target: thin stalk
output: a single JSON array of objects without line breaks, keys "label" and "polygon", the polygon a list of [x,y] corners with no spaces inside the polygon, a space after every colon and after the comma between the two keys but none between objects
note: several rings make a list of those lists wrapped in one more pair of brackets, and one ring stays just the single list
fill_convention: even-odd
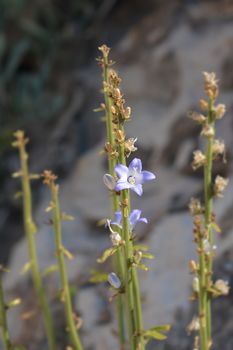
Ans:
[{"label": "thin stalk", "polygon": [[84,350],[80,340],[75,323],[73,310],[72,309],[72,304],[71,300],[69,284],[65,265],[64,254],[64,249],[62,244],[61,227],[60,214],[58,194],[58,185],[55,185],[54,181],[51,181],[50,188],[52,197],[53,209],[53,225],[55,236],[56,254],[58,262],[58,266],[61,280],[62,290],[62,294],[64,301],[66,319],[71,340],[74,350]]},{"label": "thin stalk", "polygon": [[[145,349],[144,340],[142,333],[143,328],[142,313],[139,284],[138,281],[137,272],[135,268],[131,264],[133,256],[133,245],[132,243],[129,225],[130,199],[130,195],[129,190],[122,190],[122,206],[121,206],[123,222],[122,223],[123,237],[125,241],[124,253],[125,259],[125,267],[126,275],[125,273],[126,298],[126,302],[130,309],[128,312],[131,316],[131,320],[128,320],[128,325],[129,333],[131,344],[132,349],[138,349],[143,350]],[[123,142],[119,147],[119,160],[121,164],[126,165],[125,151]],[[119,128],[124,134],[124,127],[123,122],[119,124]]]},{"label": "thin stalk", "polygon": [[[111,106],[111,101],[108,95],[105,91],[105,87],[104,90],[105,107],[106,115],[105,114],[106,119],[107,141],[114,149],[115,144],[115,140],[114,136],[112,119]],[[125,344],[124,317],[124,313],[123,296],[118,294],[117,298],[118,330],[120,347],[123,347]],[[116,254],[113,258],[113,263],[115,268],[116,274],[123,278],[124,271],[122,255],[119,249]],[[108,54],[103,52],[103,80],[105,84],[109,84],[109,63]],[[117,163],[115,159],[108,153],[108,166],[109,172],[114,178],[115,174],[114,169]],[[119,210],[119,203],[115,192],[113,192],[111,197],[112,199],[112,218],[115,212]]]},{"label": "thin stalk", "polygon": [[[207,141],[206,160],[206,164],[204,168],[204,181],[205,203],[205,225],[207,232],[209,244],[212,246],[213,244],[213,235],[211,226],[212,214],[213,203],[212,186],[212,176],[213,154],[213,143],[214,137],[210,136]],[[206,318],[207,330],[207,334],[209,343],[211,343],[211,299],[209,296],[207,299],[207,313]],[[208,258],[207,265],[207,287],[211,278],[212,274],[213,259],[211,253]],[[213,100],[209,98],[208,122],[209,125],[214,127],[214,123],[212,119]]]},{"label": "thin stalk", "polygon": [[200,265],[199,272],[199,310],[200,328],[200,332],[201,350],[208,350],[208,344],[207,329],[206,325],[207,313],[207,299],[206,278],[206,264],[204,250],[203,239],[200,239],[199,246],[200,253],[199,256],[199,267]]},{"label": "thin stalk", "polygon": [[2,330],[2,338],[5,350],[13,350],[13,347],[10,340],[9,332],[8,328],[6,310],[6,306],[4,300],[4,296],[2,282],[2,276],[0,276],[0,326]]},{"label": "thin stalk", "polygon": [[36,245],[34,235],[36,231],[36,227],[33,220],[32,215],[32,204],[30,182],[30,178],[27,161],[28,161],[28,155],[25,149],[25,145],[27,141],[24,137],[23,132],[18,131],[18,138],[16,133],[17,140],[16,142],[18,146],[20,155],[21,169],[21,176],[23,195],[24,228],[25,230],[31,269],[32,273],[32,277],[34,285],[37,295],[42,313],[48,341],[49,349],[53,350],[56,349],[53,322],[44,290],[40,273],[38,260],[36,250]]}]

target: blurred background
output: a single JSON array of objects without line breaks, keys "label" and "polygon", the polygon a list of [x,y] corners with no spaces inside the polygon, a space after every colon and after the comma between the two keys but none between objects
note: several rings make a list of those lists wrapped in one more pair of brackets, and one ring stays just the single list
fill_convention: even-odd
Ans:
[{"label": "blurred background", "polygon": [[[105,285],[93,285],[89,283],[90,270],[98,268],[95,260],[109,244],[108,231],[97,226],[98,220],[110,216],[108,192],[102,183],[102,177],[106,170],[106,159],[99,155],[105,141],[105,129],[100,115],[92,112],[103,100],[101,93],[101,71],[94,59],[99,56],[98,47],[104,43],[112,47],[111,58],[116,61],[115,68],[123,79],[122,87],[128,105],[132,107],[132,120],[127,126],[128,136],[138,138],[136,156],[143,159],[144,168],[157,173],[157,181],[146,185],[143,197],[139,199],[132,194],[134,208],[141,208],[150,225],[139,225],[136,232],[139,240],[148,245],[157,258],[149,263],[150,271],[140,273],[143,301],[145,327],[149,328],[157,324],[172,323],[172,330],[164,343],[151,343],[147,349],[186,350],[191,349],[192,337],[187,336],[186,327],[195,312],[195,306],[190,304],[191,280],[188,270],[188,260],[196,256],[192,240],[192,221],[187,210],[189,199],[202,193],[202,174],[198,171],[193,173],[190,165],[193,150],[203,146],[197,125],[187,117],[187,112],[198,108],[198,101],[203,95],[202,71],[215,71],[220,81],[219,101],[227,105],[227,115],[217,126],[217,136],[226,141],[228,164],[216,163],[213,172],[230,178],[224,199],[216,200],[217,221],[224,231],[216,239],[218,247],[214,278],[226,278],[233,287],[233,194],[232,190],[233,108],[233,0],[169,0],[133,0],[0,0],[0,261],[11,270],[4,278],[7,297],[20,296],[24,299],[22,305],[9,312],[10,329],[16,344],[26,345],[29,350],[47,349],[39,313],[21,322],[21,315],[37,307],[29,275],[20,273],[27,260],[27,250],[23,233],[21,201],[13,195],[20,189],[20,183],[10,177],[19,167],[17,152],[11,148],[12,134],[18,128],[24,129],[29,137],[30,169],[34,174],[50,168],[60,177],[62,210],[75,216],[75,221],[64,224],[64,244],[75,255],[75,259],[67,264],[70,280],[78,290],[74,295],[75,305],[84,322],[81,334],[87,350],[117,349],[117,341],[114,335],[116,315],[115,305],[108,302],[109,293]],[[36,238],[42,269],[55,262],[52,230],[48,223],[49,215],[44,212],[49,202],[49,193],[38,180],[33,185],[35,219],[39,228]],[[214,301],[214,349],[233,350],[233,301],[231,292],[228,296]],[[46,278],[48,291],[60,338],[61,350],[65,349],[64,314],[54,295],[54,289],[58,282],[55,274]],[[112,271],[108,262],[102,269]]]}]

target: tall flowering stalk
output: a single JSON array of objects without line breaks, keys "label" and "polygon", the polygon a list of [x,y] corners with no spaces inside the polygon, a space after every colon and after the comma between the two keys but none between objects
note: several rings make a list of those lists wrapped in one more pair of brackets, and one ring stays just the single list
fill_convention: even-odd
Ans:
[{"label": "tall flowering stalk", "polygon": [[225,106],[222,104],[215,105],[218,94],[218,82],[214,73],[210,73],[204,72],[204,90],[207,96],[207,100],[201,99],[199,104],[204,114],[192,113],[191,117],[202,126],[201,135],[206,138],[206,145],[204,153],[199,150],[194,151],[194,158],[192,164],[194,171],[200,167],[204,167],[204,203],[203,207],[198,199],[192,199],[190,205],[190,210],[194,218],[194,240],[197,245],[197,252],[199,256],[199,261],[198,265],[194,260],[190,262],[191,271],[194,275],[193,282],[194,298],[198,298],[199,308],[198,326],[200,335],[200,344],[201,350],[205,350],[210,349],[212,345],[211,322],[211,301],[213,297],[227,294],[228,287],[226,282],[219,280],[214,283],[212,279],[213,271],[213,259],[216,247],[214,244],[213,230],[219,232],[221,231],[215,221],[215,216],[213,212],[213,199],[216,195],[220,197],[228,182],[228,180],[218,176],[214,180],[212,175],[213,161],[219,158],[225,159],[225,146],[222,141],[215,139],[215,124],[216,120],[221,119],[225,113]]},{"label": "tall flowering stalk", "polygon": [[72,307],[71,295],[70,290],[69,283],[66,270],[65,261],[65,256],[72,259],[72,255],[65,248],[62,243],[61,220],[63,219],[65,220],[71,218],[64,214],[62,215],[60,211],[58,193],[59,195],[59,186],[55,182],[57,178],[51,171],[44,171],[43,176],[44,180],[44,184],[48,185],[51,193],[52,200],[49,207],[48,207],[47,211],[52,210],[53,214],[53,225],[55,236],[56,255],[58,263],[58,267],[60,275],[61,281],[62,290],[61,295],[61,300],[64,302],[66,318],[67,323],[72,345],[72,349],[77,350],[82,350],[83,348],[78,334],[78,330],[80,321],[74,313]]},{"label": "tall flowering stalk", "polygon": [[121,80],[117,74],[113,69],[109,69],[109,49],[104,44],[100,49],[103,55],[99,60],[100,64],[103,68],[104,83],[105,105],[100,106],[106,111],[106,122],[108,139],[104,149],[108,156],[109,164],[109,174],[104,174],[104,183],[111,192],[113,199],[113,209],[115,212],[115,219],[111,220],[107,220],[107,225],[110,231],[110,239],[113,246],[106,250],[98,260],[101,264],[110,256],[114,255],[117,257],[115,267],[115,272],[110,273],[108,277],[109,283],[116,292],[115,296],[119,296],[123,295],[124,301],[125,318],[127,323],[128,343],[129,349],[134,350],[144,350],[146,342],[151,338],[162,339],[167,337],[162,333],[169,329],[169,325],[154,327],[149,330],[144,330],[143,324],[141,300],[139,284],[137,273],[138,267],[147,271],[147,267],[140,261],[144,258],[151,258],[154,256],[143,250],[146,248],[135,244],[133,231],[137,223],[140,221],[147,223],[147,218],[141,218],[141,212],[138,208],[131,211],[130,194],[130,190],[134,191],[137,195],[141,196],[143,192],[142,184],[147,181],[155,179],[155,175],[151,172],[142,170],[142,164],[140,159],[134,158],[127,168],[127,159],[133,152],[137,150],[135,146],[136,139],[132,138],[126,140],[125,127],[125,122],[129,121],[131,117],[131,111],[130,107],[125,107],[125,101],[121,92],[120,87]]},{"label": "tall flowering stalk", "polygon": [[[13,350],[13,347],[10,338],[7,321],[7,305],[5,304],[4,297],[2,282],[2,275],[0,275],[0,325],[2,333],[2,338],[5,350]],[[2,270],[1,272],[2,267],[0,267],[0,274],[2,274]]]},{"label": "tall flowering stalk", "polygon": [[37,295],[39,303],[42,313],[48,341],[49,349],[54,350],[56,349],[53,322],[46,296],[41,277],[37,255],[36,249],[35,236],[37,229],[33,219],[32,212],[32,203],[30,181],[33,178],[37,177],[37,176],[29,174],[28,167],[28,155],[25,147],[28,142],[28,140],[25,136],[23,131],[19,130],[14,133],[16,139],[13,143],[12,146],[18,148],[20,157],[21,168],[18,172],[13,174],[13,177],[20,177],[22,185],[23,208],[24,224],[24,228],[28,247],[29,261],[29,265],[32,273],[32,277],[34,285]]},{"label": "tall flowering stalk", "polygon": [[[110,150],[107,152],[108,160],[108,170],[111,179],[114,175],[114,169],[116,165],[117,159],[116,145],[114,133],[114,127],[112,115],[111,108],[112,107],[110,98],[107,92],[106,87],[109,83],[109,78],[110,66],[112,65],[112,61],[109,58],[109,53],[110,49],[104,45],[99,48],[103,56],[100,62],[103,72],[103,86],[105,105],[101,107],[105,110],[105,114],[107,137],[107,141],[105,147],[106,150]],[[118,323],[119,341],[121,346],[124,346],[125,342],[124,322],[123,307],[124,309],[123,301],[123,297],[120,293],[117,297],[118,319]],[[123,275],[123,260],[120,251],[117,251],[114,260],[114,266],[116,271],[118,275]],[[112,214],[112,218],[115,212],[119,210],[119,204],[117,196],[115,192],[112,192],[111,198]]]}]

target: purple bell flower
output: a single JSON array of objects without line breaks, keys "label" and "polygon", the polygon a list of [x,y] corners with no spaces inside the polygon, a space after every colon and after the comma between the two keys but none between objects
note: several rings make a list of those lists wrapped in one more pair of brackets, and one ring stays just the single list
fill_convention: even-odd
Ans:
[{"label": "purple bell flower", "polygon": [[140,196],[141,196],[143,192],[142,185],[144,182],[152,180],[156,178],[154,174],[152,172],[146,171],[142,171],[142,163],[140,159],[136,158],[134,158],[129,165],[129,167],[126,166],[121,164],[116,165],[115,170],[116,173],[119,179],[118,180],[115,186],[115,191],[120,191],[126,189],[131,189],[135,192]]},{"label": "purple bell flower", "polygon": [[[132,210],[129,216],[129,220],[130,230],[132,231],[135,227],[138,222],[143,222],[147,224],[148,222],[148,221],[145,217],[141,218],[141,210],[137,209],[133,209],[135,210]],[[120,228],[122,228],[122,214],[120,211],[116,211],[118,212],[115,212],[115,219],[113,222],[112,220],[110,221],[111,225],[115,225],[119,227]]]}]

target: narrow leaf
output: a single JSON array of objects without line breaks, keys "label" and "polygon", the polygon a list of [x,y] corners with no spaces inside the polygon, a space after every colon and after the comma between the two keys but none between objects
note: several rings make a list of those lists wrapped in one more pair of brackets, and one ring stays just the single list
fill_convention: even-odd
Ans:
[{"label": "narrow leaf", "polygon": [[154,259],[155,258],[153,254],[146,252],[142,252],[142,258],[150,259]]},{"label": "narrow leaf", "polygon": [[48,266],[44,271],[43,270],[42,277],[45,277],[51,273],[56,271],[58,270],[58,266],[56,265],[52,265]]},{"label": "narrow leaf", "polygon": [[92,283],[99,283],[106,282],[108,279],[108,274],[106,273],[101,272],[96,270],[92,270],[91,272],[91,276],[89,280]]},{"label": "narrow leaf", "polygon": [[103,252],[103,253],[101,257],[97,259],[98,264],[99,263],[103,263],[111,256],[117,251],[118,247],[112,247],[107,249]]},{"label": "narrow leaf", "polygon": [[222,232],[220,227],[219,226],[216,222],[212,222],[211,225],[214,230],[218,233],[221,233]]},{"label": "narrow leaf", "polygon": [[21,270],[21,274],[25,274],[26,273],[31,269],[31,264],[32,266],[31,262],[28,262],[24,264]]}]

